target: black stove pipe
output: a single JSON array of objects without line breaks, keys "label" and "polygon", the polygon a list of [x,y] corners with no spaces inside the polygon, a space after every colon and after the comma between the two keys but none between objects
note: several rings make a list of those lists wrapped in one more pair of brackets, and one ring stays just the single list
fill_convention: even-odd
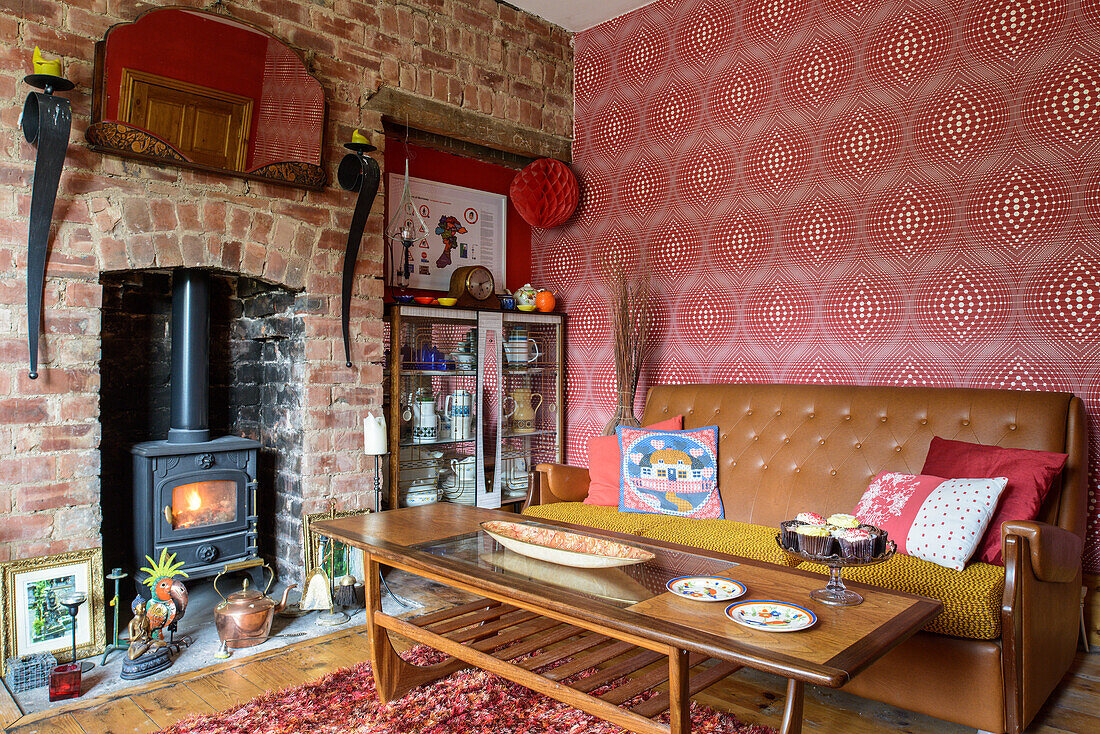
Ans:
[{"label": "black stove pipe", "polygon": [[190,444],[208,441],[210,437],[208,411],[209,319],[209,302],[210,280],[207,272],[193,269],[178,269],[174,272],[171,332],[171,391],[170,426],[167,439],[169,443]]}]

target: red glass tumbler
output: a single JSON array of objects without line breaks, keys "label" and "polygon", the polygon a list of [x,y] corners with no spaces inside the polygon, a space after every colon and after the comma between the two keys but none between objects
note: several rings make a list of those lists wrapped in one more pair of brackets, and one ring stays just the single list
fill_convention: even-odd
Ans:
[{"label": "red glass tumbler", "polygon": [[49,680],[49,701],[59,701],[79,697],[81,693],[81,665],[78,661],[73,663],[59,665],[51,672]]}]

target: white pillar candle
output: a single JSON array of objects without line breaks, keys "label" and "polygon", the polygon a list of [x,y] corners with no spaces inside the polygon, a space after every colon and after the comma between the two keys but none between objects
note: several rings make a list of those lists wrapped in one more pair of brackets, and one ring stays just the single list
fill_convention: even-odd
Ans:
[{"label": "white pillar candle", "polygon": [[385,419],[382,414],[375,415],[369,412],[364,419],[364,453],[368,455],[383,455],[387,453],[387,429]]}]

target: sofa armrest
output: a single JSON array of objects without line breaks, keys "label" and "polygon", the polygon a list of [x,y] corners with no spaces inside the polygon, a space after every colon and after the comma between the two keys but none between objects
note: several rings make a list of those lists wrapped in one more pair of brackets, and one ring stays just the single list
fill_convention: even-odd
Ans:
[{"label": "sofa armrest", "polygon": [[1060,527],[1045,523],[1029,521],[1010,521],[1002,524],[1002,546],[1008,536],[1019,536],[1027,539],[1032,571],[1039,580],[1050,583],[1064,583],[1074,580],[1081,569],[1083,542],[1079,536]]},{"label": "sofa armrest", "polygon": [[535,466],[536,476],[535,489],[529,496],[527,506],[567,501],[581,501],[587,496],[590,480],[588,468],[560,464],[544,463]]},{"label": "sofa armrest", "polygon": [[1074,659],[1078,642],[1082,564],[1081,557],[1082,541],[1077,535],[1059,527],[1039,522],[1007,522],[1001,525],[1006,574],[1001,614],[1002,624],[1002,672],[1005,682],[1006,719],[1009,732],[1022,732],[1058,684]]}]

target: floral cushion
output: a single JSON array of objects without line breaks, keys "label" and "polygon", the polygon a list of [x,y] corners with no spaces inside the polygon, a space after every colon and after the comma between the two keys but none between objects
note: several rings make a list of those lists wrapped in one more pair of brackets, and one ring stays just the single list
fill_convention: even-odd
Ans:
[{"label": "floral cushion", "polygon": [[622,457],[619,502],[620,512],[658,514],[699,519],[720,519],[724,517],[718,486],[717,466],[718,426],[680,431],[657,431],[619,426],[617,433]]}]

